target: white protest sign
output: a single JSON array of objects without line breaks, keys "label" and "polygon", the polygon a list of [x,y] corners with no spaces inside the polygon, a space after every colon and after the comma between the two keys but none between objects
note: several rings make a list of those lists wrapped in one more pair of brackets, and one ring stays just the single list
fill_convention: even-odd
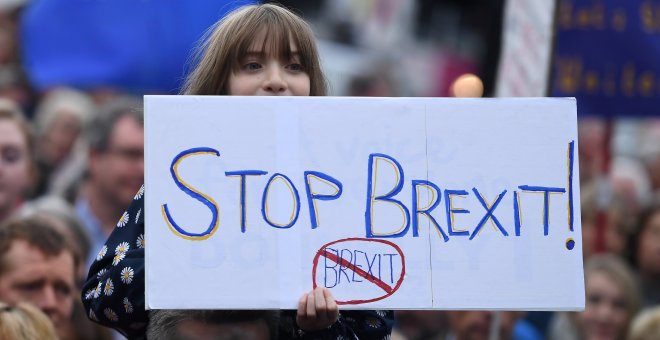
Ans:
[{"label": "white protest sign", "polygon": [[576,310],[584,307],[575,99],[506,99],[372,98],[303,97],[145,96],[146,160],[146,290],[148,308],[242,309],[295,308],[301,295],[318,286],[329,288],[343,309],[479,309]]}]

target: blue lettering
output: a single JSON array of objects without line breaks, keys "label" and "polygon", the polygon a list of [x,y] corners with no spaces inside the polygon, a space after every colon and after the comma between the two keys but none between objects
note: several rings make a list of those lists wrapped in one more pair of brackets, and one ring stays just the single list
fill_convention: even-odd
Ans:
[{"label": "blue lettering", "polygon": [[549,229],[549,193],[565,193],[566,190],[564,188],[548,187],[522,185],[518,187],[522,190],[534,192],[542,192],[544,195],[544,208],[543,212],[544,230],[544,235],[547,236]]},{"label": "blue lettering", "polygon": [[[368,180],[367,197],[365,217],[366,238],[390,238],[401,237],[406,234],[410,225],[410,214],[408,208],[401,202],[393,198],[396,195],[402,190],[404,179],[404,174],[403,169],[399,163],[393,158],[384,154],[374,153],[369,156],[368,169]],[[373,206],[376,201],[387,202],[396,206],[401,210],[404,220],[404,222],[399,230],[392,233],[388,233],[378,234],[374,232],[374,227],[372,223],[373,219]],[[380,196],[375,196],[376,182],[378,170],[378,161],[383,161],[389,163],[394,168],[397,178],[394,188],[387,194]]]},{"label": "blue lettering", "polygon": [[445,201],[445,205],[447,216],[448,231],[450,236],[469,236],[469,232],[466,230],[456,230],[454,227],[454,214],[466,214],[470,211],[465,209],[459,208],[454,208],[452,204],[452,196],[456,195],[459,196],[464,196],[468,195],[468,192],[464,190],[445,190],[444,195]]},{"label": "blue lettering", "polygon": [[[340,197],[342,193],[342,184],[336,179],[323,173],[314,171],[305,171],[304,173],[306,192],[308,200],[309,210],[312,230],[313,229],[317,228],[319,224],[317,214],[316,199],[325,201],[330,200],[334,200]],[[320,180],[325,181],[326,183],[334,185],[336,192],[331,195],[314,194],[311,188],[310,178],[315,177]]]},{"label": "blue lettering", "polygon": [[[294,225],[298,217],[300,208],[300,200],[299,195],[297,190],[291,181],[288,177],[284,175],[279,173],[275,173],[269,180],[264,190],[262,201],[262,215],[265,221],[272,226],[278,228],[283,228],[281,229],[289,228]],[[284,181],[288,187],[291,191],[294,205],[293,212],[288,223],[284,224],[278,224],[271,221],[268,215],[268,196],[270,187],[274,180],[279,178]]]},{"label": "blue lettering", "polygon": [[[336,249],[329,248],[325,248],[324,251],[324,264],[325,268],[324,275],[325,275],[324,280],[324,286],[327,288],[331,288],[335,287],[338,283],[338,273],[336,269],[335,269],[337,265],[338,264],[333,261],[329,261],[335,264],[332,266],[328,266],[328,259],[327,254],[328,250],[335,253],[336,256],[340,255]],[[327,280],[328,276],[328,269],[331,269],[334,273],[332,277],[335,279],[334,282],[333,286],[328,286]]]},{"label": "blue lettering", "polygon": [[178,154],[173,160],[170,167],[170,173],[177,187],[186,194],[202,203],[210,209],[212,215],[212,219],[207,229],[200,233],[194,233],[186,231],[177,224],[172,217],[167,204],[163,204],[161,208],[164,219],[170,229],[175,235],[185,239],[198,241],[206,239],[213,235],[218,228],[219,224],[219,206],[212,198],[197,190],[181,179],[178,173],[178,167],[181,161],[186,158],[195,155],[210,154],[219,157],[220,155],[219,151],[206,147],[199,147],[186,150]]},{"label": "blue lettering", "polygon": [[[418,237],[418,232],[419,226],[418,215],[421,214],[427,216],[440,234],[445,242],[449,241],[449,238],[441,227],[430,213],[432,211],[440,204],[440,189],[432,182],[424,180],[413,180],[412,183],[413,192],[412,197],[412,209],[413,213],[412,215],[413,237]],[[418,205],[419,194],[418,187],[420,186],[424,186],[431,189],[433,194],[433,198],[426,208],[419,208]]]},{"label": "blue lettering", "polygon": [[482,227],[490,217],[497,227],[504,236],[508,236],[507,232],[493,214],[493,212],[496,208],[502,199],[505,195],[507,191],[505,190],[501,193],[499,195],[493,204],[489,206],[482,196],[480,192],[475,188],[472,189],[482,206],[486,209],[486,213],[477,226],[474,230],[472,234],[469,239],[471,240],[478,234]]},{"label": "blue lettering", "polygon": [[240,201],[241,215],[240,220],[241,228],[241,232],[245,233],[246,229],[246,206],[245,201],[246,193],[245,195],[246,187],[246,176],[258,176],[267,174],[267,171],[253,170],[244,170],[242,171],[225,172],[225,176],[229,177],[238,176],[240,177]]}]

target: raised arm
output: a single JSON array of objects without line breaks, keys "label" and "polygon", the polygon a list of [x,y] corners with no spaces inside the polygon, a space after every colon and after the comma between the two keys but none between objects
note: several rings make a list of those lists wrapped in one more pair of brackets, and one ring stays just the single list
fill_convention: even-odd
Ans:
[{"label": "raised arm", "polygon": [[97,256],[89,271],[87,279],[83,287],[82,300],[89,318],[102,325],[116,329],[130,339],[144,339],[149,315],[145,309],[144,286],[145,273],[144,248],[144,185],[137,194],[129,207],[119,220],[114,230]]}]

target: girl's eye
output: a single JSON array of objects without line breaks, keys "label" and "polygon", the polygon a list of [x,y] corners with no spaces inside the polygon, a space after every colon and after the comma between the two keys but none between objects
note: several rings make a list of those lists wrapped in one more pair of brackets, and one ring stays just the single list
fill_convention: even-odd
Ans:
[{"label": "girl's eye", "polygon": [[261,68],[261,66],[260,64],[255,62],[250,62],[252,63],[248,63],[243,66],[244,68],[245,69],[251,71],[257,70]]},{"label": "girl's eye", "polygon": [[299,63],[293,63],[288,65],[287,64],[287,68],[290,70],[295,71],[303,71],[303,68],[301,64]]}]

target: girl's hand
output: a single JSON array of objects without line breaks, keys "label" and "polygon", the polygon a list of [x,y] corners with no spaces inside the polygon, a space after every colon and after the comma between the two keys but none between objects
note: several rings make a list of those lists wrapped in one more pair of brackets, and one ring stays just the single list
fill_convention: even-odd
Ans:
[{"label": "girl's hand", "polygon": [[302,296],[299,301],[296,318],[296,322],[301,329],[308,332],[321,330],[329,327],[337,321],[339,312],[338,307],[332,295],[328,289],[319,287],[314,290]]}]

